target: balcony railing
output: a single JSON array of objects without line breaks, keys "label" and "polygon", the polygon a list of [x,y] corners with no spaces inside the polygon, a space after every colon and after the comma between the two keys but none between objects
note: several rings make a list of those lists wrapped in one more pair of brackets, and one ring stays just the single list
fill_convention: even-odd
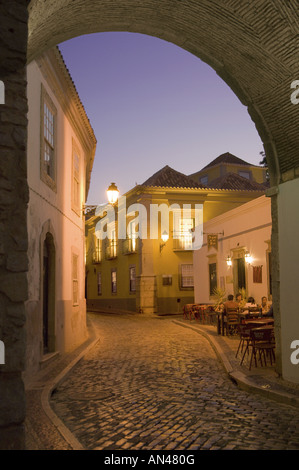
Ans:
[{"label": "balcony railing", "polygon": [[102,260],[102,253],[100,249],[95,249],[93,252],[92,256],[92,260],[93,264],[96,264],[101,262]]},{"label": "balcony railing", "polygon": [[137,244],[138,242],[136,238],[129,238],[125,240],[123,240],[123,242],[122,251],[124,255],[131,254],[133,254],[137,252]]},{"label": "balcony railing", "polygon": [[188,231],[186,232],[173,232],[173,250],[176,251],[191,251],[193,250],[192,243],[192,238],[193,234]]}]

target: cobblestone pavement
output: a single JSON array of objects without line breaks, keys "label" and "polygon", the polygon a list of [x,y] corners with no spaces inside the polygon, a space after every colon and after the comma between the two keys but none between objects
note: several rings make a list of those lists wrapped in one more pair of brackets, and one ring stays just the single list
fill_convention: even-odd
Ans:
[{"label": "cobblestone pavement", "polygon": [[197,450],[205,449],[284,450],[299,450],[299,409],[239,389],[227,376],[208,340],[190,329],[181,327],[169,318],[149,318],[136,316],[104,315],[91,315],[101,339],[72,370],[52,395],[50,404],[57,415],[86,449],[105,450]]}]

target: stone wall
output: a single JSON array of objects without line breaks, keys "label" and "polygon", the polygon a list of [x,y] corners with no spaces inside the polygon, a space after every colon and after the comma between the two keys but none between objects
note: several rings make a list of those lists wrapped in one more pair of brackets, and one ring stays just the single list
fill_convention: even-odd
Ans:
[{"label": "stone wall", "polygon": [[24,302],[27,298],[27,228],[26,215],[28,199],[26,152],[27,128],[26,71],[27,23],[27,4],[26,0],[10,1],[0,0],[0,78],[5,86],[5,104],[0,104],[0,152],[1,156],[0,175],[0,338],[5,344],[5,364],[0,365],[0,449],[24,449],[24,438],[23,423],[25,415],[25,396],[22,378],[22,372],[24,368],[25,350],[25,335],[24,331],[25,317],[25,311]]}]

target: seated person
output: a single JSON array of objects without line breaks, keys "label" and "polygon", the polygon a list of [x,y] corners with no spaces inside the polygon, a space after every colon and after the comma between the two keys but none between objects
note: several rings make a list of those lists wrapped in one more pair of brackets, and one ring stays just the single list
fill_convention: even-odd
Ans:
[{"label": "seated person", "polygon": [[245,303],[245,308],[250,308],[257,307],[257,303],[256,305],[254,298],[253,297],[249,297],[246,304]]},{"label": "seated person", "polygon": [[269,311],[270,305],[268,304],[267,297],[265,296],[263,296],[261,300],[261,303],[260,308],[262,309],[262,313],[263,315],[267,313]]},{"label": "seated person", "polygon": [[274,318],[273,307],[273,305],[271,304],[269,309],[268,312],[267,312],[264,314],[262,315],[265,317],[270,317]]},{"label": "seated person", "polygon": [[224,311],[228,310],[227,309],[227,308],[232,309],[238,309],[238,305],[239,306],[237,302],[233,300],[234,298],[234,297],[231,293],[228,297],[226,302],[224,302]]}]

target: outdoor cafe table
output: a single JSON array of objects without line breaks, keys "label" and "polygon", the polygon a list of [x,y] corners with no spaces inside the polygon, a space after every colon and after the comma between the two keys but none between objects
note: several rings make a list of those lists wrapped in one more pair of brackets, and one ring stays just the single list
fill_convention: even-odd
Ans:
[{"label": "outdoor cafe table", "polygon": [[[244,317],[242,313],[239,314],[240,320],[242,319],[242,323],[247,324],[253,324],[258,326],[256,327],[268,325],[273,325],[274,323],[274,319],[269,317],[263,318],[257,318],[255,313],[253,316],[255,318],[251,318],[249,317],[253,314],[245,314],[247,315],[244,320]],[[217,318],[217,334],[224,336],[224,327],[225,311],[220,311],[222,312],[216,312]]]},{"label": "outdoor cafe table", "polygon": [[244,323],[248,325],[257,325],[257,327],[268,326],[273,325],[274,323],[274,319],[272,318],[266,317],[268,318],[258,318],[249,320],[245,320]]}]

